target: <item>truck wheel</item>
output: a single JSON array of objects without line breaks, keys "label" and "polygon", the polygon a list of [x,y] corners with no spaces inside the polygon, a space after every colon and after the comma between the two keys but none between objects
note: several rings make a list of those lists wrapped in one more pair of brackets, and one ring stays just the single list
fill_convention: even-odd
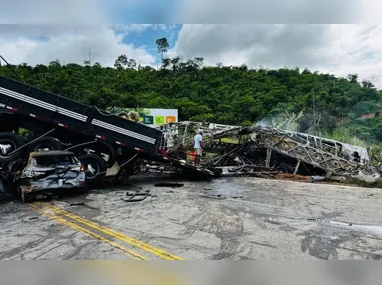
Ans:
[{"label": "truck wheel", "polygon": [[27,149],[26,147],[19,150],[15,152],[14,151],[19,148],[25,144],[23,138],[16,134],[12,133],[0,133],[0,162],[2,163],[6,163],[11,162],[24,157],[27,153]]},{"label": "truck wheel", "polygon": [[29,203],[34,202],[34,198],[32,194],[30,193],[21,192],[21,198],[24,204],[25,203]]},{"label": "truck wheel", "polygon": [[32,152],[36,152],[36,151],[48,149],[49,150],[62,150],[63,148],[63,146],[60,141],[52,137],[43,137],[34,142],[30,145],[30,151]]},{"label": "truck wheel", "polygon": [[93,186],[98,182],[102,181],[106,175],[107,167],[105,160],[101,157],[97,155],[93,154],[88,154],[81,156],[78,158],[83,165],[85,165],[87,170],[86,175],[86,179],[89,185]]}]

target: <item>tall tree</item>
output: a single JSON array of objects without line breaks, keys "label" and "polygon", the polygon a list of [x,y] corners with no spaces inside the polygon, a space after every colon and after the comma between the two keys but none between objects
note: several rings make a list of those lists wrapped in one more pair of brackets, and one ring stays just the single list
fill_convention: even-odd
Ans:
[{"label": "tall tree", "polygon": [[173,71],[176,71],[179,67],[179,63],[181,62],[181,58],[179,57],[175,57],[171,59],[171,63],[172,65]]},{"label": "tall tree", "polygon": [[115,62],[114,67],[118,69],[123,69],[128,63],[128,59],[126,55],[120,55]]},{"label": "tall tree", "polygon": [[171,59],[169,58],[165,58],[167,59],[162,59],[162,68],[165,69],[170,66],[171,62]]},{"label": "tall tree", "polygon": [[349,74],[348,77],[347,77],[350,82],[356,84],[358,83],[358,74]]},{"label": "tall tree", "polygon": [[128,59],[127,63],[126,65],[128,69],[135,69],[137,65],[136,61],[133,59]]},{"label": "tall tree", "polygon": [[364,88],[373,88],[375,87],[373,83],[368,80],[363,80],[361,83]]},{"label": "tall tree", "polygon": [[167,38],[161,38],[157,40],[156,41],[158,52],[159,54],[160,52],[161,57],[161,61],[163,61],[163,54],[167,52],[169,48],[169,44]]}]

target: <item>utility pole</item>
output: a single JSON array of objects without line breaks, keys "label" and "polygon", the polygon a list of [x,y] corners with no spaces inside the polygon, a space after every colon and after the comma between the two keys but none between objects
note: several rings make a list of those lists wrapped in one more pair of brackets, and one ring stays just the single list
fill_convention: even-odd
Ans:
[{"label": "utility pole", "polygon": [[91,45],[90,45],[88,53],[88,60],[86,60],[82,61],[84,62],[84,65],[89,66],[91,66]]},{"label": "utility pole", "polygon": [[91,46],[90,44],[89,51],[89,64],[91,67]]},{"label": "utility pole", "polygon": [[313,123],[315,127],[316,125],[316,119],[315,104],[315,95],[314,88],[312,89],[313,93]]}]

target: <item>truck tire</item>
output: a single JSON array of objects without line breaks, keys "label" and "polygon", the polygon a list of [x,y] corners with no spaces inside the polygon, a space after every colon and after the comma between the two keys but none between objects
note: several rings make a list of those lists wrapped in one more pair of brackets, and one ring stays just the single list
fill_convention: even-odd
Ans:
[{"label": "truck tire", "polygon": [[106,175],[107,167],[105,160],[101,157],[97,155],[93,154],[88,154],[81,156],[78,158],[82,164],[86,166],[87,168],[87,172],[86,179],[89,186],[94,186],[96,182],[97,183],[100,182],[104,179]]},{"label": "truck tire", "polygon": [[[16,134],[12,133],[0,133],[0,144],[3,145],[8,145],[12,147],[4,153],[1,149],[0,152],[0,163],[7,163],[26,157],[27,151],[27,147],[25,147],[13,153],[12,153],[15,150],[19,148],[25,144],[25,143],[24,139],[20,136]],[[7,154],[7,153],[11,153],[13,154],[7,155]]]},{"label": "truck tire", "polygon": [[52,137],[43,137],[34,142],[30,145],[30,150],[31,152],[35,152],[39,150],[40,149],[59,150],[63,150],[63,146],[60,141]]},{"label": "truck tire", "polygon": [[24,204],[25,203],[29,203],[34,202],[34,198],[35,198],[32,193],[21,192],[21,198]]}]

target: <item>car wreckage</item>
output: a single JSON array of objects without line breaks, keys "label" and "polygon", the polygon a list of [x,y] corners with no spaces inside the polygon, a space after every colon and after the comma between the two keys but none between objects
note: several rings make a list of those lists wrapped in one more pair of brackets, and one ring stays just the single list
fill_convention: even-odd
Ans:
[{"label": "car wreckage", "polygon": [[268,174],[282,173],[286,175],[301,175],[308,176],[312,179],[319,180],[350,181],[348,180],[362,181],[368,183],[374,183],[382,180],[381,176],[382,172],[381,166],[376,167],[371,165],[368,152],[365,148],[303,133],[282,130],[269,127],[255,126],[248,127],[186,121],[160,126],[164,133],[163,147],[169,152],[192,160],[193,138],[197,131],[203,131],[204,148],[202,162],[203,167],[218,170],[223,175]]},{"label": "car wreckage", "polygon": [[77,158],[74,153],[67,151],[39,151],[30,154],[27,164],[21,173],[21,175],[17,182],[21,197],[24,202],[28,202],[33,201],[38,195],[42,196],[51,195],[58,192],[65,193],[69,191],[83,192],[86,191],[86,168]]}]

